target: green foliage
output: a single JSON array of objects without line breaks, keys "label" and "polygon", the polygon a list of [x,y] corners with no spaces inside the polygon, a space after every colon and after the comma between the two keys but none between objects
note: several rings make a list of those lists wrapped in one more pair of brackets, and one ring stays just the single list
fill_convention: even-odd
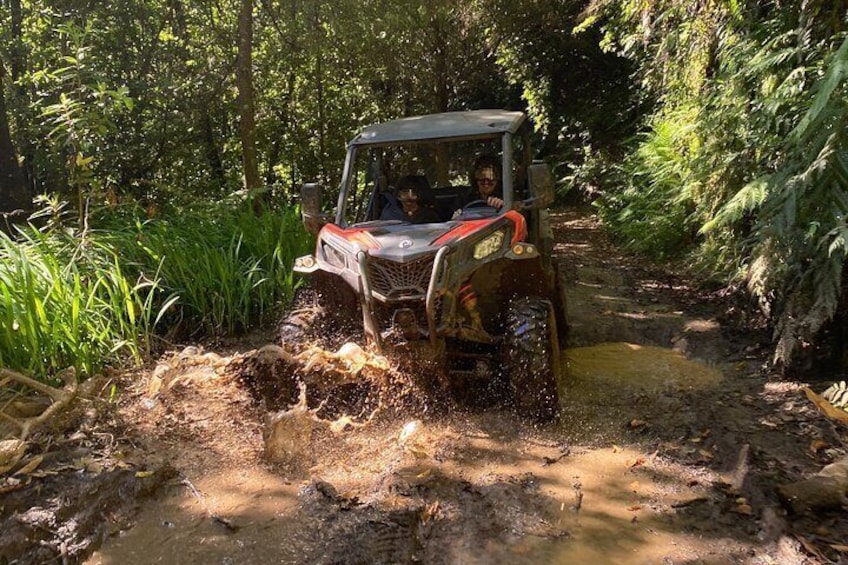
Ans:
[{"label": "green foliage", "polygon": [[178,215],[143,221],[138,218],[130,225],[110,225],[104,235],[131,258],[131,262],[143,276],[157,270],[163,291],[175,299],[166,322],[189,329],[188,334],[224,335],[239,332],[263,322],[268,322],[291,298],[294,282],[292,270],[294,258],[309,251],[312,239],[303,231],[298,210],[268,211],[257,218],[249,205],[235,201],[181,210]]},{"label": "green foliage", "polygon": [[812,341],[823,324],[832,318],[842,303],[844,285],[843,274],[848,248],[846,217],[848,213],[848,90],[848,37],[825,61],[824,73],[807,95],[807,110],[784,144],[780,168],[768,178],[768,186],[755,229],[756,243],[752,251],[756,262],[770,267],[759,271],[751,279],[752,287],[764,298],[771,291],[779,296],[777,305],[781,312],[777,325],[780,359],[790,359],[800,340]]},{"label": "green foliage", "polygon": [[574,189],[591,195],[613,175],[622,153],[622,141],[633,135],[638,111],[630,74],[633,69],[629,61],[615,53],[600,51],[598,44],[602,36],[596,28],[578,26],[586,3],[543,0],[534,2],[478,0],[482,20],[487,23],[483,31],[506,81],[519,92],[535,125],[541,141],[537,146],[556,171],[561,194]]},{"label": "green foliage", "polygon": [[72,231],[56,230],[44,234],[33,228],[23,229],[17,242],[0,232],[0,365],[46,377],[67,366],[74,366],[82,374],[91,375],[106,359],[128,357],[139,360],[147,347],[145,333],[152,327],[155,305],[152,297],[158,289],[158,278],[132,280],[125,272],[114,250],[94,240],[81,239]]},{"label": "green foliage", "polygon": [[691,108],[677,110],[666,116],[659,116],[650,133],[645,136],[634,152],[624,161],[619,178],[626,188],[597,202],[603,218],[609,225],[613,234],[632,249],[660,258],[678,255],[691,243],[695,226],[692,217],[693,205],[691,195],[690,161],[698,148],[698,138],[694,135],[695,123],[695,111]]},{"label": "green foliage", "polygon": [[[689,237],[687,250],[707,274],[723,276],[728,281],[743,279],[773,320],[779,344],[775,359],[788,363],[799,341],[812,341],[823,324],[833,317],[843,299],[844,221],[846,210],[846,65],[846,13],[825,2],[792,2],[775,11],[766,2],[719,2],[695,5],[673,0],[643,2],[601,3],[592,16],[605,32],[605,46],[628,56],[638,63],[644,87],[659,101],[648,135],[638,138],[622,169],[626,180],[620,187],[607,187],[603,200],[605,215],[615,233],[652,254],[663,255],[687,238],[660,237],[638,226],[662,226],[669,215]],[[685,132],[688,143],[664,143],[663,126]],[[663,203],[646,202],[650,194],[659,197]]]},{"label": "green foliage", "polygon": [[139,208],[92,218],[90,231],[80,232],[64,227],[59,214],[43,232],[31,227],[22,230],[16,241],[0,233],[0,365],[46,377],[67,366],[75,366],[82,375],[90,375],[107,362],[142,359],[151,352],[158,332],[172,332],[175,324],[192,334],[222,335],[242,330],[266,321],[288,303],[293,290],[292,267],[294,257],[307,251],[311,242],[301,227],[297,210],[267,211],[259,219],[252,214],[250,204],[236,201],[192,209],[180,209],[158,219],[144,220]]}]

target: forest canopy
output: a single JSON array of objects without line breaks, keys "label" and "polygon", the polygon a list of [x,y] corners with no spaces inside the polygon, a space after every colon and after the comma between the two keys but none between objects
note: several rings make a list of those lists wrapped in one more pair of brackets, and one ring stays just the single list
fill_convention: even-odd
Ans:
[{"label": "forest canopy", "polygon": [[844,0],[583,0],[474,0],[470,2],[359,0],[126,0],[117,4],[82,0],[46,1],[0,0],[0,208],[7,231],[37,211],[56,220],[58,209],[74,210],[64,229],[113,226],[123,216],[141,222],[204,204],[222,204],[220,211],[249,200],[255,213],[292,208],[301,182],[317,180],[331,187],[337,184],[346,142],[359,127],[381,120],[422,113],[493,107],[527,110],[535,124],[539,154],[553,164],[561,191],[593,199],[612,234],[632,249],[661,260],[686,258],[709,279],[755,296],[775,331],[777,362],[848,334],[844,269],[848,232],[848,154],[846,148],[848,9]]}]

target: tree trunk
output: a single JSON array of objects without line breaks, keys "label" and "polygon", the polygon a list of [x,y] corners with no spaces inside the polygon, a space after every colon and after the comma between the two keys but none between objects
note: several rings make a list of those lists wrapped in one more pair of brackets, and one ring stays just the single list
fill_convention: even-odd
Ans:
[{"label": "tree trunk", "polygon": [[317,1],[314,5],[313,22],[315,31],[317,35],[316,68],[316,86],[318,130],[318,141],[320,178],[325,185],[328,181],[326,159],[326,142],[325,138],[326,132],[324,91],[323,72],[323,49],[324,33],[321,27],[319,8],[319,4]]},{"label": "tree trunk", "polygon": [[16,215],[21,215],[31,209],[31,198],[25,182],[24,176],[17,160],[17,155],[11,137],[5,104],[4,92],[2,87],[5,71],[2,62],[0,62],[0,213],[16,212]]},{"label": "tree trunk", "polygon": [[[249,190],[257,188],[262,185],[258,169],[256,150],[255,107],[252,74],[252,56],[253,20],[252,16],[253,0],[242,0],[238,23],[238,62],[236,72],[236,83],[238,91],[238,102],[240,118],[239,128],[242,147],[242,156],[244,175],[244,189]],[[261,202],[255,197],[254,202],[254,212],[261,213]]]},{"label": "tree trunk", "polygon": [[25,61],[25,53],[22,38],[22,12],[20,0],[10,0],[11,27],[12,35],[12,47],[10,59],[10,69],[12,80],[16,82],[23,72]]},{"label": "tree trunk", "polygon": [[219,190],[223,191],[226,185],[226,178],[222,161],[220,155],[211,117],[209,112],[203,112],[201,119],[201,131],[204,150],[208,164],[211,170],[211,176]]}]

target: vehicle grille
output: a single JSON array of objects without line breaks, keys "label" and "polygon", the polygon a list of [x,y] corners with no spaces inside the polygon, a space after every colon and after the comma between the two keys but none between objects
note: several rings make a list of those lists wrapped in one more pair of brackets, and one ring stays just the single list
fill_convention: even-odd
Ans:
[{"label": "vehicle grille", "polygon": [[426,295],[434,263],[434,256],[430,255],[408,263],[402,263],[371,257],[369,263],[369,276],[372,290],[388,299],[407,298]]}]

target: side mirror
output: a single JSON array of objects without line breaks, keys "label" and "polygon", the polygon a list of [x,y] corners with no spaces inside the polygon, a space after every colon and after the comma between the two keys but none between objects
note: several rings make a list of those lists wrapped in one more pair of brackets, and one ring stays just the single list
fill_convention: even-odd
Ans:
[{"label": "side mirror", "polygon": [[550,205],[554,200],[554,181],[550,166],[546,163],[534,163],[528,167],[528,179],[531,197],[525,203],[525,208],[544,208]]},{"label": "side mirror", "polygon": [[307,231],[313,234],[317,234],[324,225],[330,221],[328,215],[321,212],[321,206],[323,187],[317,183],[305,183],[301,189],[301,208],[303,225]]}]

